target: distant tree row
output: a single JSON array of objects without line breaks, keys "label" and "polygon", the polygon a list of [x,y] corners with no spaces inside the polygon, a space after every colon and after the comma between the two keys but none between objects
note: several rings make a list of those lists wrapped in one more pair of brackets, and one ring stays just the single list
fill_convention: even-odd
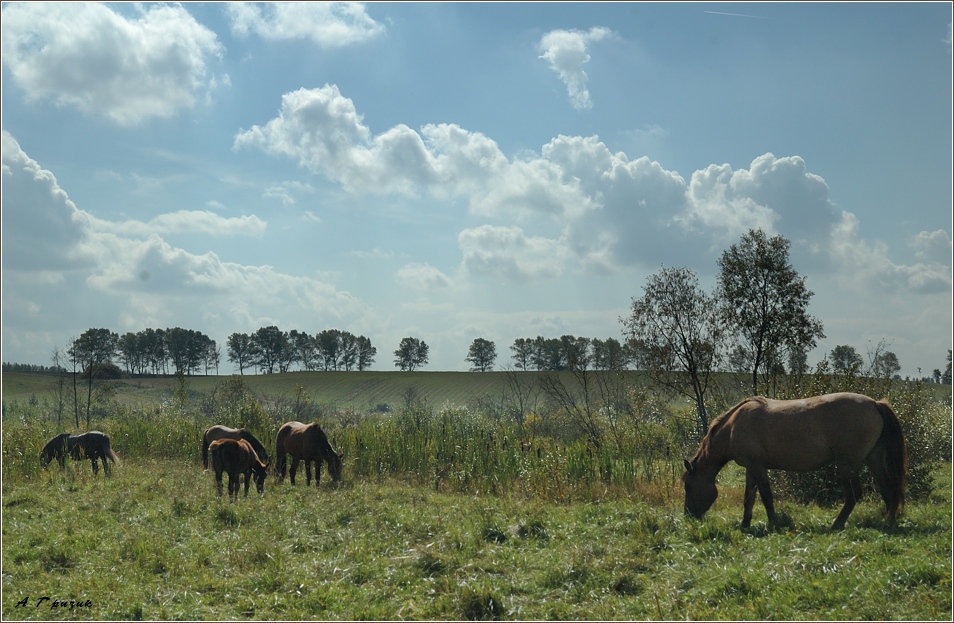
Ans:
[{"label": "distant tree row", "polygon": [[267,326],[259,329],[252,334],[234,333],[227,338],[227,359],[235,364],[241,375],[248,368],[256,368],[264,373],[286,372],[294,365],[299,365],[306,370],[325,370],[362,371],[368,369],[374,361],[377,350],[365,336],[356,336],[349,332],[334,329],[322,331],[314,335],[294,330],[283,332],[276,326]]},{"label": "distant tree row", "polygon": [[555,371],[574,369],[618,370],[626,368],[639,358],[640,351],[636,344],[624,345],[618,340],[611,338],[605,340],[565,335],[559,338],[545,338],[540,335],[535,338],[517,338],[510,347],[513,366],[520,370]]},{"label": "distant tree row", "polygon": [[87,371],[93,366],[115,365],[116,359],[122,364],[128,374],[167,374],[171,372],[189,375],[202,371],[217,370],[220,362],[220,353],[215,341],[198,331],[175,327],[164,329],[146,329],[136,333],[128,332],[121,336],[113,331],[103,328],[91,328],[71,341],[64,356],[57,351],[54,356],[55,367],[64,367],[68,365],[75,371]]}]

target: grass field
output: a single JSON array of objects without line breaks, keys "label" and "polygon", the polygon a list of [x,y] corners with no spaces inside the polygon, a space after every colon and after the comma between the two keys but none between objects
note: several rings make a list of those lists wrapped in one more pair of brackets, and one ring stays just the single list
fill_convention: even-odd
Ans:
[{"label": "grass field", "polygon": [[[752,528],[740,529],[744,472],[732,463],[719,476],[720,497],[702,522],[683,517],[680,482],[684,430],[649,419],[631,421],[626,437],[606,436],[602,450],[562,432],[567,424],[544,408],[518,425],[481,406],[507,390],[506,374],[296,373],[242,379],[255,398],[244,397],[235,405],[208,401],[224,378],[126,379],[116,382],[106,415],[92,425],[109,433],[123,460],[108,475],[93,476],[87,461],[41,468],[35,454],[57,427],[49,410],[49,379],[37,374],[3,374],[2,613],[3,620],[201,620],[520,619],[543,620],[707,619],[722,620],[951,620],[952,510],[950,461],[934,462],[926,490],[910,498],[898,525],[886,524],[879,496],[867,495],[841,532],[828,531],[838,507],[797,503],[781,489],[776,500],[783,521],[770,528],[758,504]],[[232,502],[216,495],[213,474],[200,467],[198,437],[210,419],[251,418],[266,433],[304,398],[347,456],[341,486],[331,487],[326,475],[318,489],[267,480],[264,493]],[[913,403],[934,417],[950,418],[950,404],[898,394],[900,408]],[[938,419],[907,417],[915,425],[934,427]],[[912,428],[912,442],[924,436]]]},{"label": "grass field", "polygon": [[[528,499],[442,494],[400,483],[346,480],[339,489],[267,484],[265,493],[232,503],[215,495],[212,475],[191,462],[127,460],[106,477],[93,477],[86,463],[49,471],[28,482],[3,482],[3,619],[497,619],[951,620],[951,505],[949,480],[929,502],[911,504],[898,527],[884,525],[880,506],[871,500],[857,507],[846,530],[832,533],[827,529],[835,510],[782,503],[793,524],[784,529],[767,530],[762,513],[751,530],[739,529],[739,490],[726,487],[714,510],[701,522],[682,518],[678,487],[667,487],[661,502],[613,496],[587,503],[551,504]],[[61,608],[39,597],[91,603],[88,607]]]}]

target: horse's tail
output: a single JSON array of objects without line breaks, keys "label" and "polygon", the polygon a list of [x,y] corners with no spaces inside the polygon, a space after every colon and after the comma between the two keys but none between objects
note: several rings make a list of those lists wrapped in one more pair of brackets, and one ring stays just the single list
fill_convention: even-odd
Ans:
[{"label": "horse's tail", "polygon": [[904,493],[907,482],[907,456],[906,443],[898,417],[887,402],[880,401],[876,403],[883,420],[883,427],[879,443],[883,448],[884,483],[882,487],[882,494],[885,500],[889,519],[895,520],[900,512],[904,505]]},{"label": "horse's tail", "polygon": [[111,449],[109,437],[103,434],[103,451],[104,457],[108,458],[114,463],[118,464],[120,461],[118,455]]},{"label": "horse's tail", "polygon": [[201,449],[203,466],[206,471],[209,467],[209,442],[206,436],[204,434]]}]

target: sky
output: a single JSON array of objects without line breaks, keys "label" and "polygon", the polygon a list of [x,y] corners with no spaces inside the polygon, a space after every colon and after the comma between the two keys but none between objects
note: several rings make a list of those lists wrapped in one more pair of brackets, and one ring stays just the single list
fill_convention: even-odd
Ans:
[{"label": "sky", "polygon": [[103,4],[30,2],[2,5],[2,360],[43,365],[90,327],[123,333],[176,326],[206,333],[222,348],[221,374],[231,373],[226,338],[272,325],[313,334],[332,328],[368,337],[378,351],[372,370],[394,370],[394,353],[403,337],[418,337],[430,346],[429,370],[468,370],[467,349],[476,337],[495,342],[498,370],[512,366],[509,346],[518,338],[574,336],[623,339],[621,322],[651,276],[664,268],[689,267],[707,291],[715,287],[720,254],[754,227],[790,240],[790,261],[814,294],[807,311],[822,322],[826,336],[807,357],[813,366],[838,345],[851,345],[865,358],[879,347],[897,354],[903,377],[944,369],[952,340],[952,7],[951,3],[502,3]]}]

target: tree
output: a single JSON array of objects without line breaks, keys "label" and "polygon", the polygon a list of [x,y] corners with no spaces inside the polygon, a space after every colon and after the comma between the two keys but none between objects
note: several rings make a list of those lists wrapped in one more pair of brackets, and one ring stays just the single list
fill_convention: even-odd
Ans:
[{"label": "tree", "polygon": [[825,337],[821,322],[807,313],[808,304],[814,293],[805,286],[805,278],[798,275],[788,261],[789,241],[778,235],[770,238],[761,229],[751,230],[721,255],[718,263],[720,270],[717,296],[720,301],[722,317],[740,345],[749,351],[753,394],[758,394],[759,370],[771,373],[775,364],[785,360],[785,351],[802,350],[807,352],[816,346],[816,339]]},{"label": "tree", "polygon": [[623,370],[629,365],[629,355],[626,350],[620,342],[612,337],[606,340],[593,339],[590,343],[592,360],[594,368],[605,370]]},{"label": "tree", "polygon": [[376,348],[372,346],[370,339],[364,336],[360,336],[356,338],[356,366],[359,371],[363,371],[369,368],[374,361],[376,354]]},{"label": "tree", "polygon": [[254,346],[251,338],[248,334],[242,333],[232,333],[227,339],[227,354],[228,360],[238,366],[241,375],[244,375],[244,368],[254,365]]},{"label": "tree", "polygon": [[394,351],[395,358],[394,362],[396,367],[403,371],[413,371],[417,368],[427,364],[429,348],[425,342],[417,338],[409,337],[405,337],[401,341],[398,349]]},{"label": "tree", "polygon": [[524,338],[517,338],[509,348],[513,353],[512,358],[515,368],[523,370],[528,370],[531,368],[533,359],[533,340]]},{"label": "tree", "polygon": [[831,352],[829,356],[834,373],[846,375],[853,374],[857,374],[860,370],[863,363],[862,357],[858,354],[855,348],[849,345],[837,345]]},{"label": "tree", "polygon": [[253,363],[266,372],[271,373],[275,372],[276,367],[280,368],[281,363],[287,360],[290,349],[287,335],[276,326],[259,328],[251,337],[256,357]]},{"label": "tree", "polygon": [[900,371],[901,367],[897,355],[890,351],[886,351],[876,356],[872,368],[874,376],[881,378],[892,378]]},{"label": "tree", "polygon": [[90,423],[93,392],[99,364],[112,363],[112,358],[116,354],[119,337],[116,333],[104,328],[97,329],[91,328],[73,341],[67,352],[74,369],[74,394],[76,372],[81,371],[87,382],[86,424],[88,428]]},{"label": "tree", "polygon": [[470,371],[483,372],[492,370],[496,356],[496,350],[494,342],[481,338],[476,338],[470,346],[466,360],[472,364]]},{"label": "tree", "polygon": [[627,318],[621,318],[630,339],[639,342],[645,350],[644,365],[651,376],[657,381],[695,400],[700,436],[705,435],[709,421],[704,399],[711,375],[715,370],[723,334],[715,298],[701,290],[695,272],[687,268],[664,268],[659,272],[650,276],[643,288],[644,296],[632,300],[631,315]]},{"label": "tree", "polygon": [[952,384],[952,351],[953,350],[949,349],[947,355],[947,364],[944,372],[941,378],[941,382],[948,385]]}]

